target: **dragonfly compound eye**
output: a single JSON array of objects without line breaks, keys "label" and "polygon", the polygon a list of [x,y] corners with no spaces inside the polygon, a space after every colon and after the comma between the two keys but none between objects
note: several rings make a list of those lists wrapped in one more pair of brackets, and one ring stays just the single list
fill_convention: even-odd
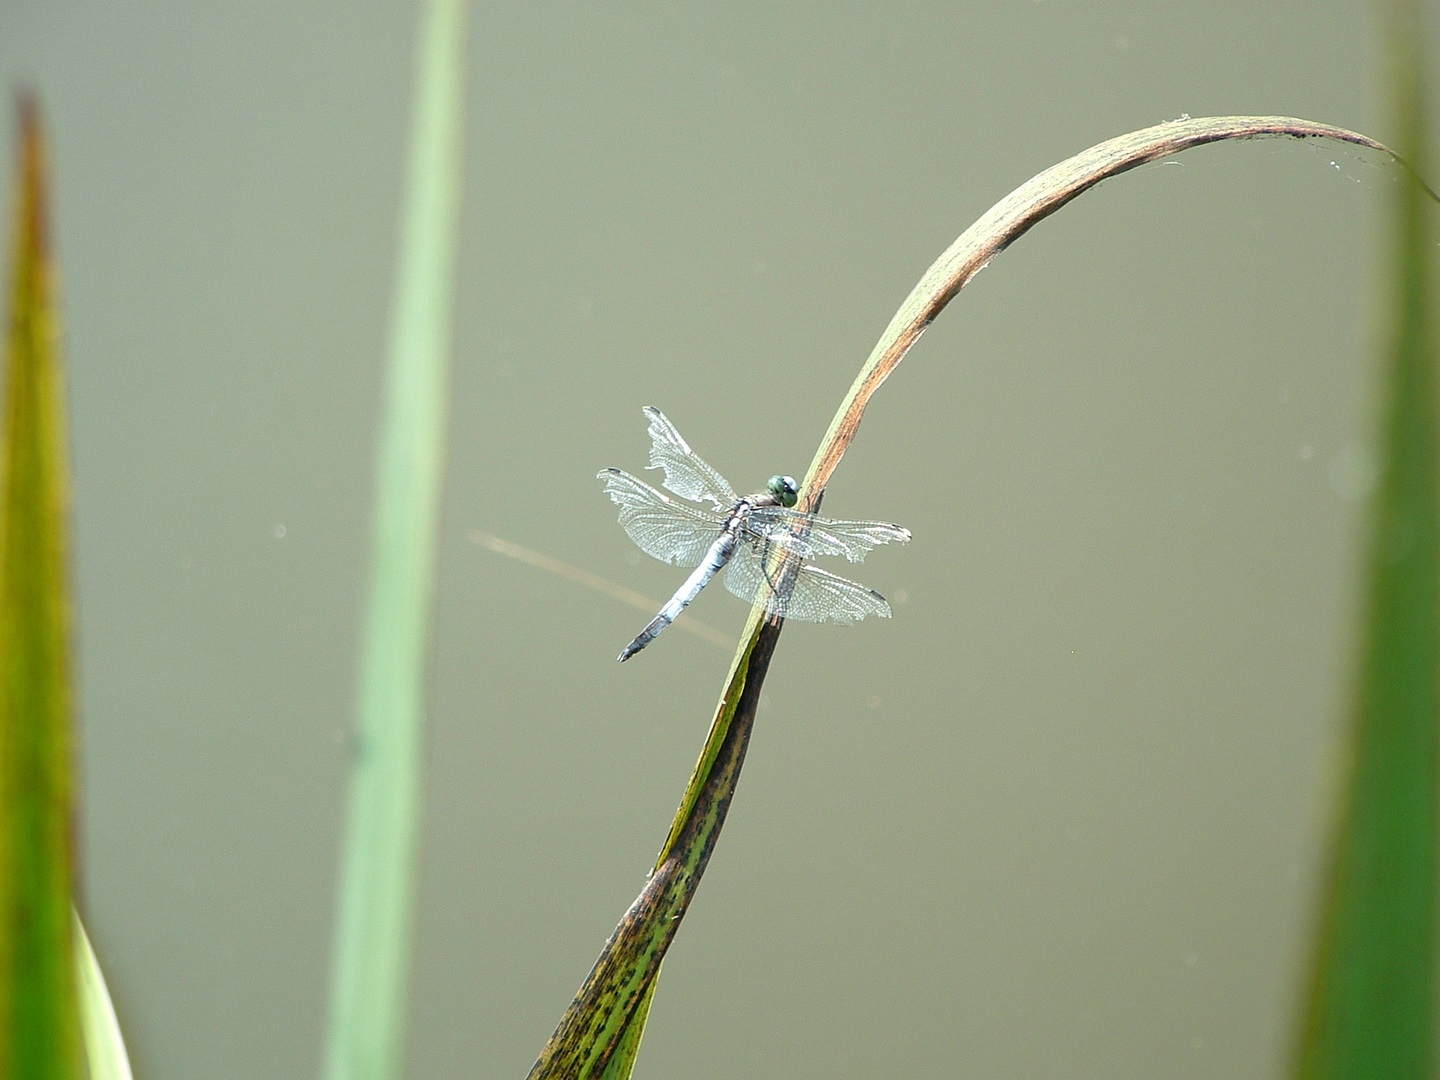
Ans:
[{"label": "dragonfly compound eye", "polygon": [[783,507],[790,508],[796,504],[798,495],[798,485],[793,477],[786,475],[777,475],[771,477],[767,485],[769,491]]}]

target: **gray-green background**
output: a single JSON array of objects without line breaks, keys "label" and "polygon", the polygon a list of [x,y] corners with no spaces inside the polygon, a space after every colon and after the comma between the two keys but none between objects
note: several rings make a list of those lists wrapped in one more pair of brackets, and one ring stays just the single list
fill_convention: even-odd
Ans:
[{"label": "gray-green background", "polygon": [[[1042,224],[963,292],[877,397],[825,500],[827,513],[900,520],[916,537],[856,571],[895,602],[893,623],[786,628],[729,826],[665,969],[639,1077],[1278,1077],[1302,970],[1351,657],[1374,376],[1379,213],[1397,177],[1375,159],[1332,147],[1266,141],[1211,148],[1112,181]],[[643,403],[662,406],[699,451],[743,488],[804,467],[865,354],[919,274],[969,222],[1031,174],[1102,139],[1186,113],[1283,112],[1389,135],[1379,103],[1376,22],[1367,3],[1012,2],[920,5],[482,4],[476,7],[450,454],[439,580],[411,1076],[521,1077],[652,863],[708,724],[730,652],[674,630],[623,668],[613,657],[649,616],[478,546],[473,531],[493,533],[663,599],[681,576],[632,549],[593,475],[603,465],[644,466]],[[0,86],[37,85],[53,137],[74,450],[83,730],[83,901],[140,1073],[149,1080],[311,1077],[318,1063],[381,362],[387,326],[417,11],[411,4],[66,4],[0,0]],[[717,588],[686,615],[734,634],[746,610]]]}]

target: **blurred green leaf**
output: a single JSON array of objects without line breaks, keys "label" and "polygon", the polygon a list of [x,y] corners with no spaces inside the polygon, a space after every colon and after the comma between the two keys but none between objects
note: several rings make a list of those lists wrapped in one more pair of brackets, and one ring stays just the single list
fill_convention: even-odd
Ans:
[{"label": "blurred green leaf", "polygon": [[25,98],[20,105],[20,153],[14,234],[13,284],[0,484],[0,766],[0,1076],[17,1080],[70,1080],[80,1075],[80,1050],[71,925],[73,794],[71,736],[67,522],[69,497],[63,388],[58,346],[59,326],[47,216],[48,174],[47,151],[35,102]]},{"label": "blurred green leaf", "polygon": [[[1429,194],[1413,177],[1402,175],[1396,189],[1385,411],[1383,421],[1381,479],[1373,502],[1366,624],[1356,703],[1348,736],[1345,793],[1331,860],[1296,1074],[1314,1080],[1421,1080],[1432,1076],[1435,956],[1437,743],[1440,735],[1440,590],[1437,586],[1437,451],[1430,277]],[[1425,37],[1415,7],[1406,3],[1391,28],[1393,93],[1401,157],[1423,175],[1425,157],[1420,50]]]},{"label": "blurred green leaf", "polygon": [[132,1073],[122,1035],[104,977],[77,911],[74,915],[75,950],[79,993],[79,1009],[89,1080],[132,1080]]},{"label": "blurred green leaf", "polygon": [[379,440],[371,560],[359,672],[347,827],[341,866],[328,1033],[323,1068],[327,1080],[381,1080],[398,1075],[404,1053],[421,794],[420,759],[443,455],[461,179],[467,4],[462,0],[432,0],[423,11],[418,43],[418,74],[385,394]]}]

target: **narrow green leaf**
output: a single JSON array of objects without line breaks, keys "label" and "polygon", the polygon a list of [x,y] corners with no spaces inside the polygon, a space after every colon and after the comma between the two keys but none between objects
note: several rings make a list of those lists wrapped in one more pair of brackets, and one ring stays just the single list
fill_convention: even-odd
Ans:
[{"label": "narrow green leaf", "polygon": [[20,157],[14,235],[13,285],[0,483],[0,765],[0,1076],[22,1080],[70,1080],[80,1075],[80,1051],[71,929],[73,786],[71,763],[70,626],[67,525],[69,494],[58,316],[47,218],[48,182],[47,152],[35,103],[27,98],[20,105]]},{"label": "narrow green leaf", "polygon": [[[1348,735],[1347,783],[1332,852],[1296,1072],[1313,1080],[1426,1080],[1433,1075],[1435,949],[1437,741],[1440,735],[1440,588],[1437,584],[1438,519],[1435,354],[1431,323],[1431,250],[1427,192],[1403,176],[1395,191],[1392,279],[1387,300],[1390,321],[1381,474],[1372,509],[1366,628],[1356,702]],[[1425,37],[1412,5],[1394,30],[1394,101],[1401,155],[1423,174],[1424,157],[1420,49]]]},{"label": "narrow green leaf", "polygon": [[[757,607],[748,620],[705,744],[649,882],[620,923],[532,1069],[530,1080],[561,1078],[624,1080],[632,1069],[661,964],[716,843],[743,763],[761,688],[781,626]],[[1365,136],[1328,125],[1288,117],[1236,116],[1177,120],[1105,141],[1035,176],[992,207],[940,256],[905,300],[863,366],[825,436],[802,486],[800,509],[815,511],[834,470],[856,433],[868,401],[936,317],[974,275],[1034,225],[1106,178],[1194,147],[1227,140],[1267,137],[1328,138],[1391,153],[1384,146]]]},{"label": "narrow green leaf", "polygon": [[433,0],[425,7],[418,44],[418,80],[384,404],[379,441],[371,560],[358,685],[346,839],[342,856],[329,1023],[323,1070],[327,1080],[386,1080],[399,1074],[404,1051],[421,794],[419,770],[443,453],[461,180],[467,4],[462,0]]},{"label": "narrow green leaf", "polygon": [[74,915],[75,949],[80,1016],[89,1080],[132,1080],[132,1073],[124,1041],[104,977],[80,917],[77,911]]}]

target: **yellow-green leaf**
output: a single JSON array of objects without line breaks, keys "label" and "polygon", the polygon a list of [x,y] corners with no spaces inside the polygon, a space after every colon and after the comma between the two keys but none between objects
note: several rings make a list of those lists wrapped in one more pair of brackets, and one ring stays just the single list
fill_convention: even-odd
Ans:
[{"label": "yellow-green leaf", "polygon": [[20,141],[3,438],[0,448],[0,1075],[15,1080],[69,1080],[79,1076],[80,1056],[71,916],[73,799],[67,525],[69,497],[63,393],[54,269],[49,238],[47,153],[35,103],[27,98],[20,104]]}]

